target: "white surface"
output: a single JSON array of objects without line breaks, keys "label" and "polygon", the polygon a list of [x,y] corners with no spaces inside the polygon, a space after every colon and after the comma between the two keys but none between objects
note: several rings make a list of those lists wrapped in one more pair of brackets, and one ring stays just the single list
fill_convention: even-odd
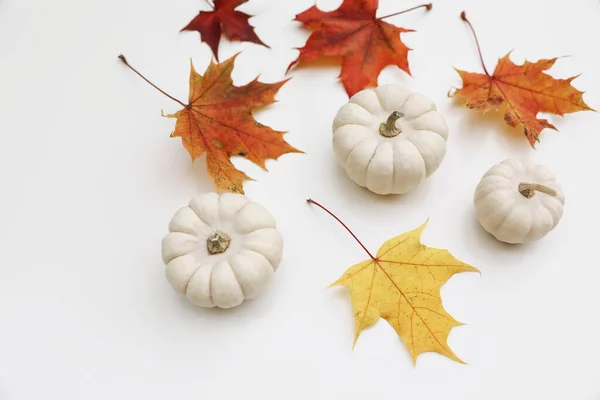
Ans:
[{"label": "white surface", "polygon": [[[0,230],[3,257],[0,269],[0,399],[276,399],[455,399],[459,400],[600,399],[600,379],[598,222],[599,114],[588,112],[549,118],[561,131],[545,131],[535,152],[517,130],[511,137],[500,116],[483,118],[475,112],[453,105],[445,93],[461,82],[452,67],[481,72],[474,41],[458,14],[465,9],[477,29],[489,68],[512,48],[514,61],[572,55],[559,61],[552,73],[562,77],[583,73],[573,84],[590,92],[584,97],[591,107],[600,108],[600,56],[595,39],[600,37],[600,4],[597,0],[557,1],[437,1],[429,14],[419,11],[389,20],[418,32],[403,35],[410,48],[411,77],[393,67],[383,72],[380,83],[400,81],[434,99],[451,127],[448,153],[440,169],[415,192],[403,197],[380,198],[353,184],[337,165],[331,150],[331,121],[347,98],[337,78],[340,64],[297,69],[278,95],[279,103],[257,114],[261,122],[289,132],[287,140],[307,155],[291,154],[269,163],[269,174],[243,161],[236,162],[258,181],[245,184],[248,197],[263,204],[275,216],[285,240],[284,259],[270,288],[259,298],[227,312],[195,308],[167,284],[159,245],[173,212],[192,196],[212,189],[201,161],[194,169],[179,140],[168,138],[175,124],[159,114],[177,110],[177,104],[159,94],[117,61],[119,52],[173,96],[186,99],[190,55],[201,72],[209,62],[209,47],[199,42],[197,33],[177,33],[205,4],[200,0],[0,0],[0,180],[3,184]],[[353,325],[350,303],[344,289],[324,289],[350,266],[366,256],[334,219],[303,201],[309,196],[331,207],[374,252],[385,239],[414,228],[430,217],[423,239],[427,245],[449,249],[454,256],[481,269],[482,274],[458,274],[442,290],[444,305],[451,314],[468,325],[452,330],[449,345],[470,365],[461,365],[435,354],[422,355],[415,368],[401,342],[383,321],[363,333],[352,351]],[[476,224],[472,202],[475,186],[488,167],[510,156],[530,156],[555,173],[566,194],[565,217],[547,238],[530,246],[514,247],[498,243]],[[263,82],[279,81],[309,34],[290,20],[314,1],[251,0],[243,9],[258,16],[251,20],[270,49],[250,44],[222,44],[223,59],[243,49],[232,77],[240,85],[260,74]],[[380,16],[409,7],[416,2],[381,0]],[[339,0],[318,0],[323,9],[335,9]]]}]

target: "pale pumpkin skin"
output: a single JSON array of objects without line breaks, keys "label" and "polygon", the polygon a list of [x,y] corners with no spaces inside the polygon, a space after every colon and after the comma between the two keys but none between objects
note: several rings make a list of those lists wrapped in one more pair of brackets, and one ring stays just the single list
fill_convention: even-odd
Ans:
[{"label": "pale pumpkin skin", "polygon": [[[272,215],[259,204],[251,201],[243,195],[228,193],[206,193],[193,198],[187,206],[180,209],[176,212],[169,224],[169,232],[162,241],[162,257],[166,267],[166,277],[175,290],[185,295],[190,302],[201,307],[212,307],[229,308],[237,306],[245,300],[259,295],[270,280],[282,259],[283,239],[276,227],[276,222]],[[207,240],[219,231],[229,237],[228,247],[223,252],[212,254]]]},{"label": "pale pumpkin skin", "polygon": [[[446,143],[448,136],[448,128],[442,115],[438,112],[434,103],[422,94],[410,92],[403,84],[392,84],[366,89],[352,96],[347,104],[340,108],[333,122],[333,148],[337,161],[355,183],[375,193],[383,195],[408,193],[416,188],[430,175],[438,169],[446,153]],[[398,112],[402,115],[393,125],[402,132],[393,137],[386,137],[380,133],[380,125],[386,122],[393,112]]]},{"label": "pale pumpkin skin", "polygon": [[[526,159],[507,159],[489,169],[483,177],[475,190],[474,202],[477,219],[485,230],[502,242],[516,244],[534,242],[546,236],[550,231],[556,227],[562,217],[565,198],[561,187],[556,181],[554,174],[545,167]],[[536,190],[530,188],[540,185]]]}]

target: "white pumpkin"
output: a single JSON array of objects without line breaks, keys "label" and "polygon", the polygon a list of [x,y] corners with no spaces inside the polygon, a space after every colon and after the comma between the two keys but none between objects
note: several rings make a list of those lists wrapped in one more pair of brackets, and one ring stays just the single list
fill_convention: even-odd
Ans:
[{"label": "white pumpkin", "polygon": [[521,159],[507,159],[488,170],[481,180],[476,189],[474,199],[476,215],[478,220],[485,230],[501,241],[514,244],[532,242],[542,238],[555,228],[563,215],[564,195],[552,172],[543,166],[534,164],[531,160]]},{"label": "white pumpkin", "polygon": [[444,117],[436,110],[435,104],[422,94],[410,92],[405,86],[398,84],[380,86],[374,89],[369,88],[357,93],[350,98],[349,102],[340,108],[333,122],[333,149],[338,162],[355,183],[377,194],[400,194],[410,192],[420,185],[424,179],[437,170],[445,155],[448,130]]},{"label": "white pumpkin", "polygon": [[190,201],[189,205],[178,210],[170,222],[169,232],[162,241],[162,257],[166,267],[166,277],[175,290],[185,295],[190,302],[198,306],[228,308],[241,304],[244,299],[249,299],[258,295],[269,281],[282,259],[283,240],[281,234],[276,229],[276,222],[272,215],[259,204],[251,201],[243,195],[228,193],[208,193],[197,196]]}]

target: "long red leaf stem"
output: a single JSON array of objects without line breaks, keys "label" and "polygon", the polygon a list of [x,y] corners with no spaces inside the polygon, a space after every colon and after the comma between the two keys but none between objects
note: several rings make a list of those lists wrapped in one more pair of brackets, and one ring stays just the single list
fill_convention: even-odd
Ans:
[{"label": "long red leaf stem", "polygon": [[144,80],[153,87],[167,97],[176,102],[187,108],[188,106],[181,101],[168,94],[154,84],[143,75],[130,65],[124,55],[120,54],[118,57],[125,65]]},{"label": "long red leaf stem", "polygon": [[315,201],[311,199],[307,199],[307,202],[315,205],[321,208],[340,223],[352,236],[364,250],[369,256],[372,260],[375,260],[375,258],[363,244],[344,222],[343,222],[334,214],[322,205]]},{"label": "long red leaf stem", "polygon": [[424,8],[428,11],[432,9],[432,3],[427,3],[429,4],[424,4],[407,9],[403,11],[398,12],[391,14],[378,18],[376,19],[380,20],[391,17],[409,12],[420,8]]},{"label": "long red leaf stem", "polygon": [[475,39],[480,59],[484,71],[486,75],[490,76],[483,59],[480,45],[478,39],[478,38],[471,22],[467,19],[465,11],[464,10],[461,14],[461,19],[467,23],[470,28]]}]

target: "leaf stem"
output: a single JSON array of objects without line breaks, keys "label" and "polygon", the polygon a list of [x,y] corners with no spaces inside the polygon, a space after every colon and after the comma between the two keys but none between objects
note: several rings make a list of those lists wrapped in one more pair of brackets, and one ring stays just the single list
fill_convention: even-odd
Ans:
[{"label": "leaf stem", "polygon": [[487,76],[490,76],[483,59],[480,45],[478,39],[478,38],[471,22],[467,19],[465,11],[464,10],[461,14],[461,19],[467,23],[471,30],[476,42],[477,48],[482,66],[484,71]]},{"label": "leaf stem", "polygon": [[167,97],[187,108],[188,106],[181,101],[168,94],[154,84],[150,81],[143,75],[130,65],[124,55],[120,54],[118,57],[125,65],[144,80],[149,84],[160,92]]},{"label": "leaf stem", "polygon": [[214,11],[214,5],[209,1],[211,0],[205,0],[205,1]]},{"label": "leaf stem", "polygon": [[358,243],[369,256],[372,260],[375,260],[375,258],[363,244],[356,236],[348,227],[345,223],[341,221],[338,217],[326,208],[317,202],[311,199],[307,199],[306,201],[319,207],[322,209],[339,222],[351,235]]},{"label": "leaf stem", "polygon": [[432,6],[432,3],[427,3],[429,4],[424,4],[407,9],[403,11],[398,12],[391,14],[378,18],[376,19],[380,20],[398,15],[402,14],[421,8],[426,8],[427,11],[431,10]]}]

